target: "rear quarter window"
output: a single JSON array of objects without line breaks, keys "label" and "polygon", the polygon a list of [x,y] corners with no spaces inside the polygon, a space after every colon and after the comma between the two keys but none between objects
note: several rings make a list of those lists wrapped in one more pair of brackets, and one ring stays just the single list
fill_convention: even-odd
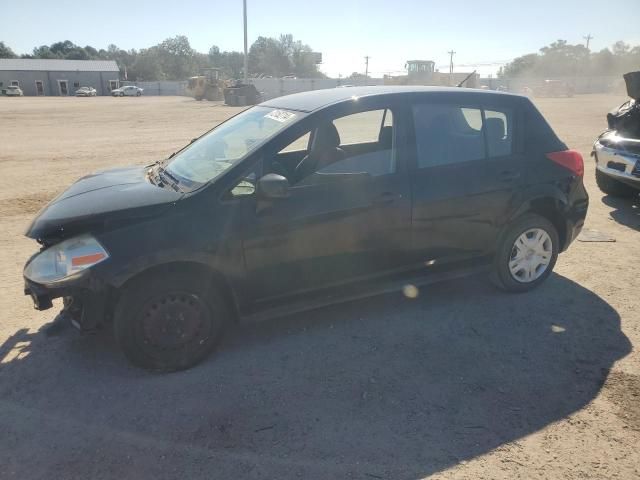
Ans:
[{"label": "rear quarter window", "polygon": [[487,154],[489,158],[511,155],[513,151],[513,121],[514,115],[512,109],[504,108],[492,110],[488,109],[484,110],[484,120],[487,149]]}]

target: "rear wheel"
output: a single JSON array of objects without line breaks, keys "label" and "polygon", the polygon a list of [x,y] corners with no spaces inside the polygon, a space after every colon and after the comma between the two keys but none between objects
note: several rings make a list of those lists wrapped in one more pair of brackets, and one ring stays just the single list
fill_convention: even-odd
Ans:
[{"label": "rear wheel", "polygon": [[127,358],[136,366],[157,371],[174,371],[188,368],[198,363],[208,356],[219,340],[228,316],[224,301],[219,296],[211,284],[200,275],[188,272],[176,272],[163,275],[144,276],[127,286],[125,291],[117,306],[114,318],[115,337]]},{"label": "rear wheel", "polygon": [[136,96],[139,96],[137,97],[141,96],[141,92],[139,90],[136,94]]},{"label": "rear wheel", "polygon": [[618,197],[631,197],[637,195],[639,191],[632,187],[614,179],[597,169],[596,170],[596,183],[601,191],[606,194]]},{"label": "rear wheel", "polygon": [[503,237],[498,249],[494,262],[494,278],[498,287],[511,292],[522,292],[530,290],[541,284],[550,274],[557,260],[559,244],[558,234],[553,224],[543,217],[533,214],[527,214],[519,219],[511,226]]},{"label": "rear wheel", "polygon": [[120,92],[119,95],[121,97],[125,96],[124,95],[124,92]]}]

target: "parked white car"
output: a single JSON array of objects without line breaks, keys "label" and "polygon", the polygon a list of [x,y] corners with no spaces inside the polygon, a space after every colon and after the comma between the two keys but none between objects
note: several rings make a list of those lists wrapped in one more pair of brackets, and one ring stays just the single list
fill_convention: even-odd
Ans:
[{"label": "parked white car", "polygon": [[111,94],[114,96],[141,96],[144,89],[134,86],[124,86],[117,89],[112,90]]},{"label": "parked white car", "polygon": [[5,95],[8,96],[22,96],[24,95],[22,90],[21,90],[19,86],[15,86],[13,85],[11,86],[7,86],[6,88]]}]

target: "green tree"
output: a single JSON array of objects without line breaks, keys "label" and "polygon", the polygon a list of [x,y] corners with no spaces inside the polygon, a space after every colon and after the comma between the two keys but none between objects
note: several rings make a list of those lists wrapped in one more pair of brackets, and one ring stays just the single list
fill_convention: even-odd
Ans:
[{"label": "green tree", "polygon": [[177,36],[165,40],[156,47],[159,57],[164,75],[169,80],[183,80],[197,73],[197,64],[195,60],[195,51],[192,49],[186,36]]},{"label": "green tree", "polygon": [[34,48],[32,54],[32,58],[51,59],[60,58],[60,56],[55,53],[51,51],[50,47],[46,45],[42,45],[42,46]]},{"label": "green tree", "polygon": [[0,58],[16,58],[16,55],[10,47],[6,45],[3,41],[0,41]]}]

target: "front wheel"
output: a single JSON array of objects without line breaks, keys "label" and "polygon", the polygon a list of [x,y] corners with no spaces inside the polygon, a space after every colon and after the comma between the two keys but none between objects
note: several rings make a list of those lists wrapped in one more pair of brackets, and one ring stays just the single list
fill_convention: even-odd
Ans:
[{"label": "front wheel", "polygon": [[124,95],[124,92],[120,92],[119,95],[121,97],[125,96]]},{"label": "front wheel", "polygon": [[116,339],[128,360],[136,366],[157,371],[173,371],[186,369],[200,362],[210,354],[221,336],[227,317],[225,303],[216,293],[212,285],[200,276],[190,272],[175,272],[164,275],[143,276],[127,286],[116,308],[114,319],[114,331]]},{"label": "front wheel", "polygon": [[137,97],[141,96],[141,92],[139,90],[136,94],[136,96],[139,96]]},{"label": "front wheel", "polygon": [[557,231],[553,224],[543,217],[533,214],[528,214],[515,221],[507,231],[499,245],[494,262],[494,278],[498,286],[505,291],[514,292],[524,292],[537,287],[549,276],[556,262],[559,248],[559,239]]}]

